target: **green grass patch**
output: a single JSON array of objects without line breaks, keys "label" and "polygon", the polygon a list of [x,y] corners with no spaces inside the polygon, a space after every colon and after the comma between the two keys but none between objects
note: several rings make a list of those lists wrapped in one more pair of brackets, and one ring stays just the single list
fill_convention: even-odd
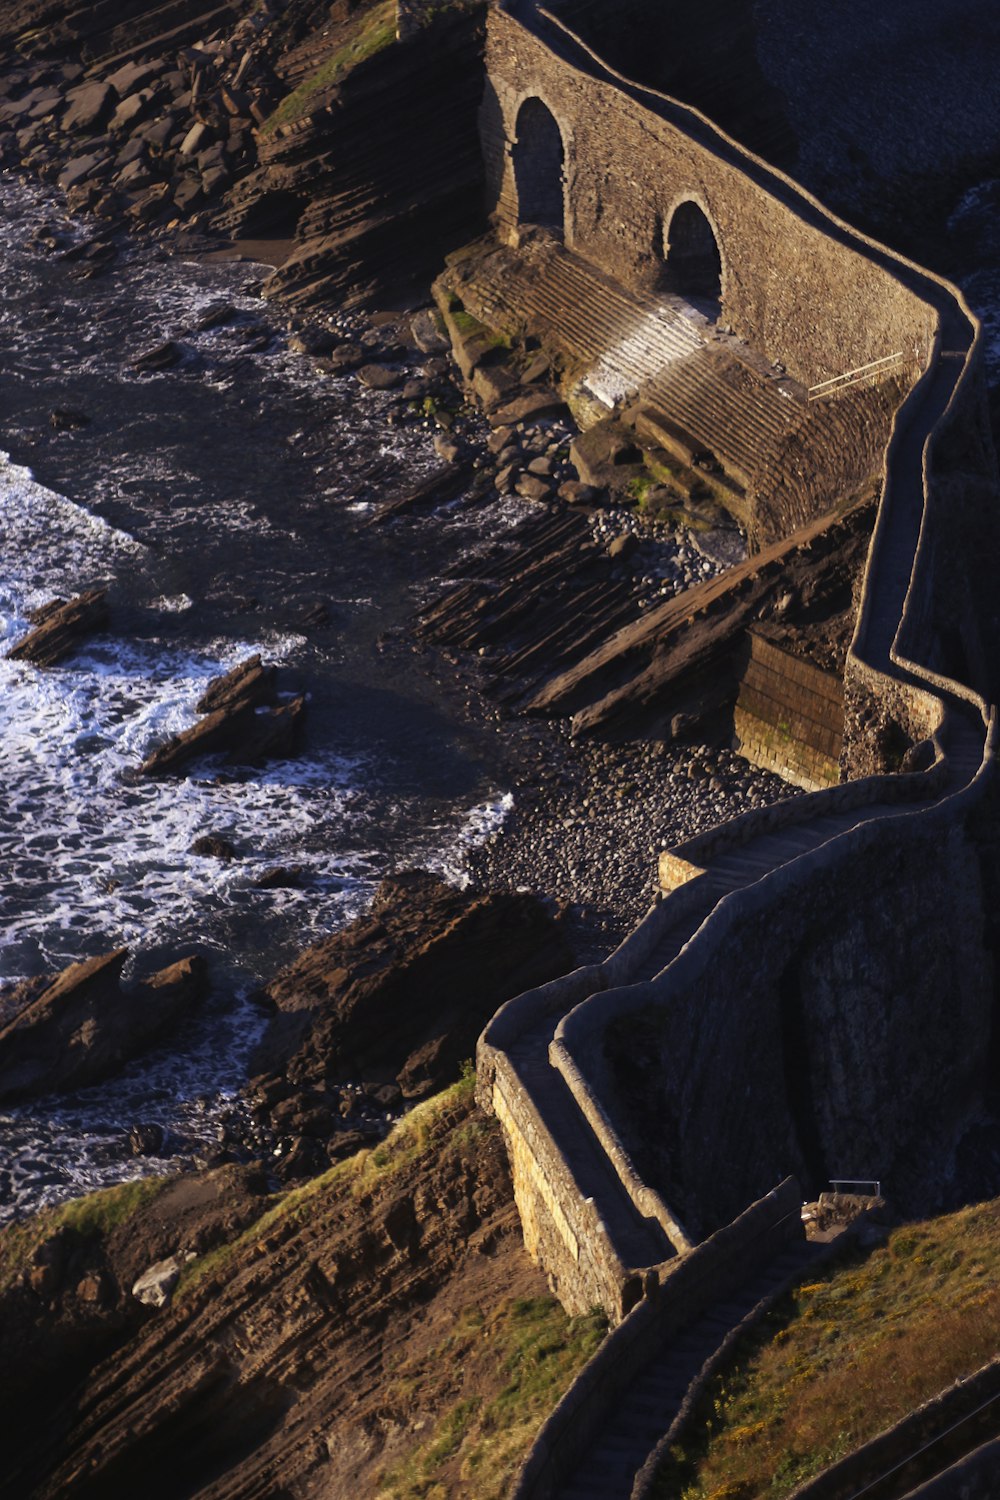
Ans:
[{"label": "green grass patch", "polygon": [[29,1264],[36,1248],[60,1230],[70,1230],[84,1239],[104,1238],[154,1199],[171,1179],[151,1177],[120,1184],[39,1212],[26,1221],[9,1225],[0,1231],[0,1291],[6,1290]]},{"label": "green grass patch", "polygon": [[[449,1337],[429,1354],[400,1366],[387,1396],[412,1413],[433,1400],[438,1415],[432,1430],[405,1459],[381,1477],[377,1494],[385,1500],[423,1500],[455,1494],[474,1494],[478,1500],[502,1500],[539,1427],[605,1336],[607,1324],[602,1312],[570,1319],[553,1297],[525,1299],[510,1298],[495,1308],[470,1307],[462,1313]],[[441,1401],[441,1379],[454,1382]]]},{"label": "green grass patch", "polygon": [[379,0],[375,4],[355,16],[353,25],[347,37],[313,73],[285,97],[261,127],[261,134],[266,135],[307,115],[314,106],[318,96],[337,85],[358,65],[396,42],[396,0]]},{"label": "green grass patch", "polygon": [[896,1230],[883,1248],[793,1290],[711,1384],[689,1441],[672,1449],[659,1479],[658,1496],[686,1500],[777,1500],[959,1379],[972,1373],[1000,1351],[1000,1199],[958,1213]]}]

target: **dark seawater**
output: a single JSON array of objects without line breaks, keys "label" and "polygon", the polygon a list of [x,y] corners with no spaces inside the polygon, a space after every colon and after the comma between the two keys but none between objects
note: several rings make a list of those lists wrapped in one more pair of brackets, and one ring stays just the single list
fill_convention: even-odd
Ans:
[{"label": "dark seawater", "polygon": [[[444,566],[517,518],[514,506],[365,529],[372,503],[398,494],[436,464],[429,432],[387,425],[390,398],[314,372],[277,331],[263,352],[246,353],[268,313],[254,290],[254,267],[172,259],[139,244],[105,277],[88,281],[31,242],[39,227],[58,219],[58,206],[38,188],[5,183],[0,211],[5,294],[0,302],[0,442],[20,463],[0,458],[0,651],[24,632],[31,607],[97,585],[109,585],[114,627],[63,665],[47,672],[0,659],[0,985],[127,944],[138,976],[195,949],[210,956],[214,997],[171,1046],[104,1086],[0,1116],[0,1217],[149,1169],[128,1155],[127,1129],[139,1119],[167,1124],[197,1153],[216,1139],[218,1110],[238,1085],[260,1021],[245,996],[305,944],[340,927],[365,907],[378,880],[393,869],[422,863],[460,880],[468,844],[496,827],[509,804],[492,732],[466,723],[459,704],[424,675],[404,642],[380,644],[385,632],[399,632]],[[282,689],[309,693],[306,745],[300,757],[249,773],[206,762],[180,780],[134,784],[127,775],[158,742],[191,722],[204,683],[255,651],[280,664]],[[170,336],[191,352],[175,371],[139,376],[129,366],[136,353]],[[252,881],[268,868],[292,864],[306,867],[304,888],[258,891]],[[190,854],[192,840],[209,831],[231,839],[242,857],[229,864]],[[192,332],[199,315],[219,300],[235,304],[239,318],[207,332]],[[81,431],[52,432],[49,412],[77,408],[92,419]],[[317,603],[329,607],[329,626],[303,623]]]}]

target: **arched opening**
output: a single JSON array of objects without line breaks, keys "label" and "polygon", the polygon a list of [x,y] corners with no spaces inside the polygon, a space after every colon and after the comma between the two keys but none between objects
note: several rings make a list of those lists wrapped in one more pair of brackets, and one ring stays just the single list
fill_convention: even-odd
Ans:
[{"label": "arched opening", "polygon": [[564,228],[564,180],[563,176],[564,148],[560,129],[552,113],[539,98],[530,98],[523,103],[517,118],[516,137],[512,155],[518,199],[518,222],[541,225],[562,233]]},{"label": "arched opening", "polygon": [[661,287],[700,304],[709,304],[716,318],[721,308],[722,280],[722,265],[721,254],[712,225],[704,212],[695,202],[688,200],[680,204],[673,214],[667,229],[663,229],[661,220],[657,220],[657,239],[661,242],[664,261]]}]

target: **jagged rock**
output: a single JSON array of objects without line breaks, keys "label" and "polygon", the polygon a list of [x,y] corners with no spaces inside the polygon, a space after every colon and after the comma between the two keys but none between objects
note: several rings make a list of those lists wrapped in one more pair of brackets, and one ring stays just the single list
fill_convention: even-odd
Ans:
[{"label": "jagged rock", "polygon": [[168,64],[163,58],[151,61],[127,63],[107,76],[105,82],[123,99],[148,85],[152,81],[167,72]]},{"label": "jagged rock", "polygon": [[301,330],[290,337],[288,341],[288,347],[291,351],[316,356],[331,356],[337,348],[337,337],[329,330],[311,328]]},{"label": "jagged rock", "polygon": [[414,342],[419,350],[425,353],[433,354],[446,352],[450,347],[448,339],[440,327],[439,319],[431,309],[423,309],[414,314],[411,320],[411,331]]},{"label": "jagged rock", "polygon": [[113,133],[126,132],[132,129],[154,109],[158,95],[152,90],[146,89],[121,100],[108,124],[109,131]]},{"label": "jagged rock", "polygon": [[595,486],[578,481],[569,480],[560,485],[557,492],[559,498],[572,505],[595,505],[602,499],[604,492]]},{"label": "jagged rock", "polygon": [[219,835],[208,834],[198,837],[191,846],[190,852],[199,856],[213,858],[228,862],[237,857],[237,851],[230,841]]},{"label": "jagged rock", "polygon": [[121,990],[121,973],[129,951],[120,948],[108,954],[72,965],[51,980],[32,1002],[0,1030],[0,1100],[9,1101],[82,1087],[110,1075],[128,1060],[160,1039],[207,989],[207,965],[197,955],[179,961],[129,992]]},{"label": "jagged rock", "polygon": [[54,600],[29,616],[35,627],[7,653],[9,659],[26,661],[38,666],[47,667],[54,665],[74,649],[81,639],[106,626],[110,617],[106,601],[107,590],[88,590],[68,602]]},{"label": "jagged rock", "polygon": [[357,375],[362,384],[373,390],[388,390],[399,386],[403,380],[403,374],[400,370],[377,364],[365,364],[358,369]]},{"label": "jagged rock", "polygon": [[237,316],[237,309],[229,302],[218,302],[210,305],[208,309],[196,320],[194,326],[197,331],[205,331],[230,322]]},{"label": "jagged rock", "polygon": [[472,1056],[480,1028],[501,1002],[528,986],[530,974],[539,982],[565,970],[573,960],[559,926],[536,898],[523,894],[484,894],[457,890],[426,871],[413,871],[387,878],[378,889],[370,911],[341,932],[305,950],[266,987],[262,996],[279,1013],[260,1049],[256,1065],[280,1068],[293,1083],[322,1086],[333,1080],[394,1073],[407,1096],[418,1097],[454,1078],[461,1060]]},{"label": "jagged rock", "polygon": [[202,183],[194,178],[184,178],[172,192],[174,206],[184,215],[197,206],[203,199],[205,194]]},{"label": "jagged rock", "polygon": [[520,422],[534,421],[543,418],[568,417],[568,409],[564,400],[554,389],[546,388],[525,394],[498,408],[490,414],[489,420],[492,426],[513,426]]},{"label": "jagged rock", "polygon": [[294,889],[300,888],[306,875],[305,868],[301,866],[275,867],[267,871],[254,880],[253,884],[256,889],[264,890],[285,888]]},{"label": "jagged rock", "polygon": [[56,431],[68,431],[82,429],[90,424],[91,418],[86,413],[74,408],[54,408],[49,415],[49,425]]},{"label": "jagged rock", "polygon": [[187,157],[192,157],[205,148],[213,139],[213,133],[207,125],[199,122],[192,126],[184,137],[179,149],[182,156]]},{"label": "jagged rock", "polygon": [[169,340],[135,357],[131,362],[131,368],[143,372],[156,372],[171,368],[180,363],[184,354],[183,347],[173,340]]},{"label": "jagged rock", "polygon": [[165,1150],[168,1138],[168,1134],[164,1127],[157,1123],[139,1122],[129,1130],[129,1145],[133,1156],[154,1157],[166,1155]]},{"label": "jagged rock", "polygon": [[109,159],[105,153],[99,152],[72,159],[58,176],[58,186],[65,192],[86,181],[108,164]]},{"label": "jagged rock", "polygon": [[252,704],[242,702],[233,707],[222,708],[208,714],[187,730],[169,740],[150,754],[140,767],[141,774],[155,776],[180,773],[192,759],[233,751],[252,734],[255,712]]},{"label": "jagged rock", "polygon": [[289,757],[297,751],[305,716],[305,696],[298,696],[285,705],[256,714],[251,731],[233,753],[231,759],[247,765],[259,765],[269,759]]},{"label": "jagged rock", "polygon": [[223,675],[212,679],[196,706],[196,711],[201,715],[242,704],[249,704],[254,706],[274,704],[276,692],[277,668],[273,666],[263,667],[260,654],[255,654]]},{"label": "jagged rock", "polygon": [[552,491],[551,484],[534,475],[526,474],[517,480],[514,486],[517,493],[524,498],[536,502],[540,502],[550,498]]}]

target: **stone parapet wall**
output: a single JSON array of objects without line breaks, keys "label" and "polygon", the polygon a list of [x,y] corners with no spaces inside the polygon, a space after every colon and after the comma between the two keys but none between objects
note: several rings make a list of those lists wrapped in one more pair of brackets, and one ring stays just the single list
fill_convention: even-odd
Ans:
[{"label": "stone parapet wall", "polygon": [[947,779],[947,757],[939,748],[933,766],[907,775],[891,774],[874,775],[811,794],[808,798],[790,798],[764,807],[752,809],[664,853],[660,859],[661,887],[667,893],[680,884],[702,872],[719,856],[740,848],[762,834],[777,832],[817,816],[863,808],[875,803],[914,803],[930,800],[944,789]]},{"label": "stone parapet wall", "polygon": [[613,1321],[619,1322],[642,1297],[643,1283],[617,1256],[594,1202],[581,1196],[563,1153],[552,1138],[532,1100],[505,1057],[501,1057],[495,1070],[489,1106],[503,1128],[525,1246],[531,1258],[546,1270],[556,1295],[571,1315],[583,1315],[595,1306],[603,1307]]},{"label": "stone parapet wall", "polygon": [[737,751],[753,764],[772,771],[809,791],[838,783],[843,734],[843,688],[841,678],[787,652],[755,632],[750,632],[748,654],[733,715]]},{"label": "stone parapet wall", "polygon": [[663,266],[656,239],[680,202],[697,201],[713,226],[722,257],[723,321],[807,385],[900,351],[923,367],[930,353],[934,327],[934,313],[879,260],[832,236],[830,225],[805,195],[795,195],[785,180],[762,169],[753,181],[745,170],[751,159],[689,109],[627,85],[604,68],[604,77],[589,76],[499,8],[490,12],[486,50],[487,88],[480,118],[490,204],[501,232],[514,233],[520,216],[512,153],[520,108],[527,99],[540,99],[555,118],[563,138],[567,246],[631,286],[645,291],[656,284]]}]

